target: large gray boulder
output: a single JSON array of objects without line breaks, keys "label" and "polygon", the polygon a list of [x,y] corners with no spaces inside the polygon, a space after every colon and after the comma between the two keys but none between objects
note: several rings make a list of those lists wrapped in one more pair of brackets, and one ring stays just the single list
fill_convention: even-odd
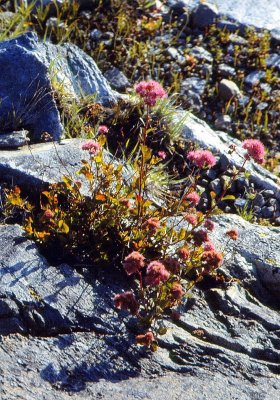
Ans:
[{"label": "large gray boulder", "polygon": [[[260,28],[264,28],[270,30],[279,28],[280,8],[280,4],[279,0],[269,0],[265,1],[261,0],[207,0],[207,4],[216,6],[218,10],[219,15],[223,16],[224,15],[238,22],[241,26],[250,25]],[[199,0],[185,0],[190,9],[197,7],[202,2]]]},{"label": "large gray boulder", "polygon": [[58,111],[52,93],[52,82],[58,82],[63,92],[76,97],[83,95],[92,95],[95,101],[107,105],[116,101],[116,94],[112,90],[93,60],[75,45],[67,44],[57,46],[47,42],[40,42],[36,34],[31,31],[16,38],[9,40],[0,43],[0,68],[2,72],[0,80],[0,111],[1,131],[17,130],[23,128],[30,131],[33,139],[38,141],[43,133],[47,132],[56,140],[62,136],[63,130]]},{"label": "large gray boulder", "polygon": [[[217,245],[223,240],[224,230],[234,226],[239,230],[240,238],[237,242],[230,242],[229,251],[239,252],[243,263],[229,256],[223,268],[227,275],[235,279],[226,285],[218,285],[195,288],[180,309],[181,317],[179,321],[163,320],[168,332],[159,338],[159,350],[153,354],[134,345],[133,340],[135,326],[123,312],[116,312],[112,306],[112,296],[121,290],[127,290],[126,279],[117,271],[90,271],[79,273],[65,264],[53,267],[40,255],[34,243],[26,239],[20,226],[0,225],[0,331],[2,335],[0,342],[1,376],[0,395],[3,400],[36,399],[41,398],[45,400],[95,398],[116,400],[130,398],[156,399],[167,397],[171,399],[185,398],[186,392],[190,400],[214,400],[222,397],[226,400],[237,398],[248,400],[277,398],[280,388],[279,377],[280,353],[279,349],[280,333],[278,294],[270,293],[270,287],[263,288],[262,297],[255,297],[255,288],[264,284],[262,270],[257,270],[259,256],[264,260],[271,253],[279,263],[279,242],[276,238],[280,231],[272,228],[251,226],[235,216],[217,216],[215,220],[216,228],[213,234]],[[255,244],[258,243],[258,254],[254,255]],[[273,282],[277,284],[277,273]]]},{"label": "large gray boulder", "polygon": [[[39,192],[45,187],[52,183],[61,182],[63,175],[69,175],[76,179],[77,177],[76,173],[81,167],[81,160],[88,158],[88,152],[81,150],[83,139],[66,139],[56,143],[50,142],[46,143],[34,144],[30,146],[26,146],[18,150],[13,151],[9,150],[2,150],[0,160],[0,183],[15,184],[32,192]],[[109,152],[103,150],[104,160],[116,164],[121,162],[112,156]],[[126,167],[124,170],[124,178],[128,181],[133,173]],[[82,175],[78,178],[83,181]],[[85,192],[87,187],[85,184]]]}]

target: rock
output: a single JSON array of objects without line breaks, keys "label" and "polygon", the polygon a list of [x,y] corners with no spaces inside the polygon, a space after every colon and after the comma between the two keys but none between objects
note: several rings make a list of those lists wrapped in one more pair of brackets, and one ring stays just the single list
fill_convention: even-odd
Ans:
[{"label": "rock", "polygon": [[[0,309],[0,329],[6,329],[5,335],[11,334],[0,341],[1,372],[0,377],[0,395],[2,400],[15,400],[20,398],[53,400],[57,398],[68,399],[73,395],[78,400],[88,397],[121,400],[129,398],[165,398],[167,393],[172,393],[170,398],[184,398],[186,391],[190,400],[202,399],[215,400],[222,396],[226,399],[239,398],[246,399],[271,397],[276,399],[280,388],[278,376],[280,356],[279,347],[279,314],[275,307],[270,308],[263,303],[272,297],[279,302],[279,273],[275,271],[274,263],[279,263],[279,229],[253,225],[236,216],[214,216],[216,228],[211,234],[216,246],[224,246],[225,231],[233,227],[238,229],[240,239],[228,243],[232,255],[223,267],[226,275],[240,280],[243,287],[235,281],[221,287],[203,289],[195,288],[180,308],[181,317],[179,322],[164,321],[168,334],[159,337],[159,350],[153,354],[133,344],[133,332],[127,318],[112,308],[112,296],[120,290],[126,290],[126,280],[112,270],[83,276],[65,264],[53,268],[40,254],[35,245],[24,237],[22,230],[19,226],[0,226],[0,248],[1,252]],[[24,336],[12,333],[11,318],[15,319],[16,332],[20,332],[19,326],[21,322]]]},{"label": "rock", "polygon": [[226,64],[219,64],[218,67],[218,72],[221,76],[225,78],[232,77],[236,75],[235,69],[232,67]]},{"label": "rock", "polygon": [[189,91],[202,95],[204,92],[206,85],[206,81],[201,79],[197,77],[189,77],[191,78],[187,78],[181,82],[181,95],[187,95]]},{"label": "rock", "polygon": [[[207,3],[217,6],[218,11],[218,15],[223,17],[225,16],[238,25],[240,30],[240,28],[245,30],[245,26],[253,26],[257,28],[272,30],[273,29],[279,29],[279,23],[280,5],[278,0],[270,0],[269,2],[265,2],[262,0],[249,1],[239,0],[207,0]],[[189,0],[189,7],[192,9],[200,4],[200,0]]]},{"label": "rock", "polygon": [[182,88],[181,92],[181,96],[185,96],[188,104],[188,107],[194,112],[198,112],[202,109],[203,105],[201,98],[198,93],[195,92],[191,90],[184,90],[184,88]]},{"label": "rock", "polygon": [[206,50],[203,47],[197,46],[195,47],[194,47],[190,50],[189,54],[199,61],[203,61],[211,64],[213,61],[213,57],[211,53]]},{"label": "rock", "polygon": [[237,85],[232,81],[226,79],[222,79],[219,84],[219,95],[222,100],[227,101],[233,98],[242,96],[241,95],[241,93]]},{"label": "rock", "polygon": [[94,41],[94,42],[98,42],[101,38],[102,37],[102,33],[101,31],[97,29],[93,29],[89,34],[90,39]]},{"label": "rock", "polygon": [[[268,227],[256,224],[252,224],[235,215],[221,215],[213,218],[217,223],[217,228],[213,233],[213,240],[221,244],[224,242],[224,231],[234,228],[238,230],[238,240],[229,242],[228,252],[235,251],[228,270],[229,274],[237,279],[241,279],[243,284],[253,290],[258,299],[262,301],[271,293],[275,296],[274,301],[280,306],[278,297],[280,293],[280,254],[279,250],[280,236],[280,228]],[[264,286],[267,293],[264,295]],[[222,269],[227,270],[228,267]]]},{"label": "rock", "polygon": [[178,61],[179,64],[182,65],[186,64],[186,58],[181,54],[179,52],[176,48],[172,47],[169,47],[166,52],[168,57],[169,55],[173,60]]},{"label": "rock", "polygon": [[204,3],[199,3],[198,7],[193,10],[191,15],[192,25],[199,28],[204,28],[212,24],[216,21],[218,14],[218,10],[216,6],[206,2]]},{"label": "rock", "polygon": [[221,193],[223,188],[221,183],[220,178],[219,180],[218,178],[214,180],[210,183],[209,188],[210,190],[215,192],[218,197]]},{"label": "rock", "polygon": [[125,75],[118,69],[114,67],[105,72],[104,76],[108,81],[113,88],[120,91],[125,91],[130,85],[131,87],[130,83]]},{"label": "rock", "polygon": [[276,53],[272,53],[267,57],[266,62],[267,67],[271,68],[275,68],[276,70],[280,71],[280,55]]},{"label": "rock", "polygon": [[29,132],[25,130],[21,130],[23,131],[19,131],[13,132],[0,134],[0,149],[3,148],[5,149],[10,148],[12,149],[21,147],[25,145],[29,142],[29,140],[28,136]]},{"label": "rock", "polygon": [[228,115],[221,115],[215,120],[214,124],[216,129],[219,130],[226,131],[230,131],[231,129],[231,117]]},{"label": "rock", "polygon": [[261,80],[265,75],[265,73],[264,71],[260,71],[256,70],[247,75],[244,80],[244,83],[250,87],[251,88],[259,84]]},{"label": "rock", "polygon": [[[62,181],[61,180],[62,175],[68,175],[75,176],[77,171],[81,165],[81,160],[86,158],[86,154],[81,148],[82,139],[69,139],[56,143],[45,143],[32,145],[30,148],[25,148],[15,151],[1,151],[0,164],[0,183],[6,182],[12,184],[16,184],[22,187],[26,187],[30,190],[38,192],[51,183]],[[114,162],[112,156],[104,150],[104,156],[105,160]],[[128,180],[132,172],[125,168],[125,176]]]},{"label": "rock", "polygon": [[280,30],[279,28],[275,28],[270,31],[271,39],[273,44],[278,45],[280,44]]},{"label": "rock", "polygon": [[[180,136],[181,140],[191,141],[195,142],[198,146],[211,150],[218,155],[221,159],[223,165],[219,167],[224,171],[229,167],[234,165],[239,168],[243,163],[243,159],[240,155],[245,154],[240,141],[231,137],[224,132],[218,131],[214,131],[203,121],[191,114],[183,111],[177,111],[172,120],[174,124],[181,123],[182,132]],[[263,195],[265,196],[265,190],[269,190],[278,199],[280,199],[280,190],[279,183],[277,183],[277,177],[259,165],[251,161],[246,164],[246,169],[250,174],[250,181],[254,183],[257,190],[264,190]],[[236,145],[238,154],[236,153],[229,154],[229,146],[232,144]]]},{"label": "rock", "polygon": [[[47,132],[56,140],[62,136],[63,129],[55,102],[52,95],[52,83],[56,80],[64,85],[66,92],[76,97],[83,95],[96,95],[96,101],[107,105],[111,102],[115,102],[117,98],[115,92],[112,91],[93,60],[75,45],[69,44],[57,46],[47,42],[40,42],[35,33],[29,32],[14,39],[0,42],[0,67],[3,72],[0,81],[0,96],[2,100],[0,107],[0,119],[2,123],[1,130],[11,130],[26,129],[30,131],[33,140],[39,141],[43,133]],[[17,65],[17,74],[14,73],[13,65]]]},{"label": "rock", "polygon": [[[6,307],[5,315],[0,318],[0,334],[8,330],[5,325],[7,316],[17,316],[25,330],[31,334],[44,336],[57,333],[69,332],[82,329],[86,331],[90,330],[104,334],[117,333],[120,327],[113,328],[114,323],[119,324],[117,315],[113,309],[112,297],[114,292],[118,292],[120,288],[103,284],[92,277],[92,283],[87,283],[85,279],[66,264],[62,264],[56,267],[51,267],[39,253],[35,245],[25,237],[23,230],[17,225],[0,225],[0,243],[1,255],[0,284],[0,295],[2,304],[1,308]],[[102,292],[108,303],[102,302],[99,296]],[[106,321],[105,314],[109,320]]]},{"label": "rock", "polygon": [[219,19],[217,23],[217,26],[218,28],[223,30],[223,29],[229,32],[236,32],[241,27],[237,24],[239,23],[234,22],[224,19]]},{"label": "rock", "polygon": [[230,42],[234,44],[234,45],[243,46],[248,44],[248,41],[244,38],[243,37],[236,34],[230,34],[229,38]]},{"label": "rock", "polygon": [[262,194],[261,193],[257,193],[253,201],[253,203],[255,206],[262,207],[265,205],[265,200]]},{"label": "rock", "polygon": [[267,206],[269,207],[265,206],[267,207],[263,207],[261,211],[263,217],[266,218],[272,218],[274,214],[275,210],[273,206]]}]

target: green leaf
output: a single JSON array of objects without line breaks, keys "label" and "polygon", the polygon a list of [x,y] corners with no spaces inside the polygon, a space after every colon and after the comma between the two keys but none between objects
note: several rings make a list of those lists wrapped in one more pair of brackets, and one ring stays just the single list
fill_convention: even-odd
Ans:
[{"label": "green leaf", "polygon": [[221,199],[222,201],[229,200],[234,200],[237,198],[233,195],[227,195]]}]

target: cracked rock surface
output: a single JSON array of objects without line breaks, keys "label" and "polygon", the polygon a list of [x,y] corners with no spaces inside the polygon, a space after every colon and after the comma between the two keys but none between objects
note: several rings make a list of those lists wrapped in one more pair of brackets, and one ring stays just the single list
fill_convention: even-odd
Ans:
[{"label": "cracked rock surface", "polygon": [[52,266],[40,255],[34,243],[26,239],[20,226],[0,225],[0,360],[0,396],[2,400],[19,399],[81,399],[85,398],[116,399],[155,399],[162,398],[179,399],[187,397],[192,400],[210,399],[276,399],[280,389],[280,355],[279,280],[279,229],[253,225],[236,216],[222,215],[215,217],[216,230],[213,239],[217,246],[225,246],[224,232],[233,226],[239,230],[239,240],[229,242],[229,249],[234,255],[228,258],[223,267],[225,274],[234,279],[224,287],[198,287],[181,307],[181,318],[178,322],[165,321],[168,330],[166,335],[160,337],[159,350],[155,353],[147,352],[133,344],[134,330],[133,325],[124,312],[117,313],[112,306],[114,294],[127,288],[120,273],[113,271],[109,274],[91,271],[79,273],[68,265]]}]

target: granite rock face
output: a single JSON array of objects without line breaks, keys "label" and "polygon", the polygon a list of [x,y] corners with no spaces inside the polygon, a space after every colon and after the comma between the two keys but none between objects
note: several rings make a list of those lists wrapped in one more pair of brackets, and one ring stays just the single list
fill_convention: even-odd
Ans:
[{"label": "granite rock face", "polygon": [[[57,143],[52,142],[37,144],[14,151],[8,150],[1,150],[0,165],[0,182],[5,183],[18,185],[23,188],[24,187],[31,192],[39,193],[45,187],[52,183],[60,182],[63,175],[69,175],[76,178],[76,172],[81,166],[81,160],[86,159],[88,155],[81,148],[82,139],[67,139]],[[114,158],[111,154],[104,150],[103,155],[105,161],[118,164],[120,161]],[[129,180],[133,172],[124,167],[124,178]],[[82,175],[79,180],[83,181]]]},{"label": "granite rock face", "polygon": [[47,42],[41,43],[35,33],[29,32],[14,39],[0,42],[0,66],[2,73],[0,81],[0,114],[1,128],[2,132],[13,130],[25,129],[29,130],[34,140],[39,141],[43,133],[47,132],[56,140],[61,138],[63,131],[58,110],[52,95],[52,82],[59,82],[67,93],[75,97],[82,95],[93,95],[96,101],[107,105],[116,101],[116,94],[112,90],[93,60],[75,45],[69,44],[57,46]]},{"label": "granite rock face", "polygon": [[[233,138],[226,133],[221,131],[215,131],[211,129],[207,123],[201,120],[190,113],[187,113],[183,111],[177,111],[177,112],[173,119],[173,123],[180,126],[182,130],[181,137],[182,140],[193,141],[201,147],[212,151],[221,157],[220,160],[221,164],[225,164],[225,170],[230,164],[239,167],[243,164],[243,159],[240,155],[245,154],[244,149],[242,149],[241,142],[237,139]],[[259,189],[272,190],[277,198],[280,199],[280,188],[278,182],[277,177],[259,165],[249,160],[246,165],[246,169],[250,174],[250,178]],[[229,153],[229,147],[233,143],[237,149],[237,153]]]},{"label": "granite rock face", "polygon": [[[149,353],[133,344],[134,326],[124,312],[116,312],[112,306],[112,299],[115,293],[126,289],[126,282],[118,271],[107,273],[90,270],[79,273],[65,264],[53,267],[40,255],[34,243],[26,239],[20,226],[0,226],[1,275],[0,284],[0,330],[2,335],[0,340],[1,376],[0,394],[2,400],[27,399],[81,399],[86,396],[90,398],[113,399],[137,398],[150,399],[165,398],[167,392],[170,399],[184,398],[187,392],[189,399],[193,400],[225,398],[262,399],[276,398],[280,388],[278,375],[280,371],[279,273],[270,273],[275,267],[264,261],[269,255],[279,267],[279,229],[255,226],[245,222],[238,216],[216,216],[215,221],[216,228],[213,240],[224,247],[224,231],[232,227],[238,228],[240,238],[235,242],[229,241],[229,249],[235,256],[227,259],[223,267],[224,272],[234,280],[225,287],[197,287],[180,309],[181,319],[175,323],[165,319],[167,334],[159,338],[159,350],[155,353]],[[274,285],[276,292],[269,290]]]}]

